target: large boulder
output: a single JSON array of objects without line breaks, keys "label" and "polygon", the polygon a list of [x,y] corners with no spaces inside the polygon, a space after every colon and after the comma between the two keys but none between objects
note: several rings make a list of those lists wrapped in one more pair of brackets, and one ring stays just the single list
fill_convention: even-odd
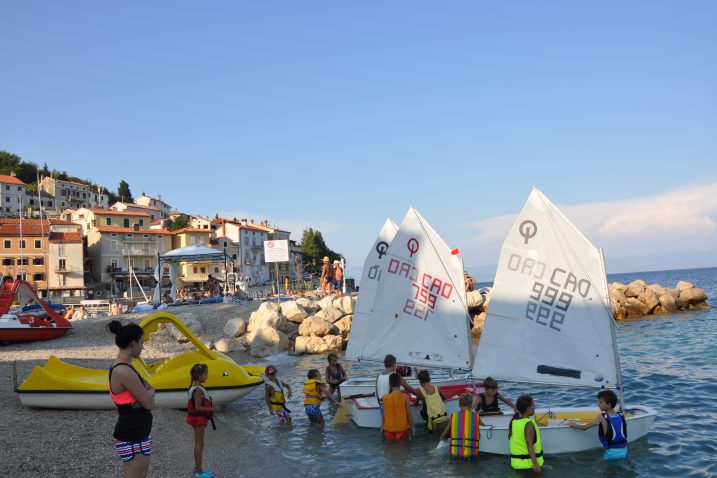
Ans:
[{"label": "large boulder", "polygon": [[347,315],[342,318],[334,323],[334,327],[338,330],[339,334],[345,339],[347,339],[349,335],[352,321],[352,315]]},{"label": "large boulder", "polygon": [[[681,289],[679,294],[679,298],[682,302],[686,304],[693,305],[703,302],[707,301],[707,295],[704,289],[698,288],[689,288]],[[679,283],[678,286],[679,289]]]},{"label": "large boulder", "polygon": [[240,341],[235,340],[231,339],[223,338],[214,342],[214,347],[218,352],[225,353],[237,351],[244,351],[245,349],[244,344]]},{"label": "large boulder", "polygon": [[628,297],[624,305],[623,306],[627,312],[628,317],[641,317],[647,315],[649,311],[647,305],[642,302],[634,297]]},{"label": "large boulder", "polygon": [[[195,336],[199,336],[203,333],[203,329],[201,323],[195,318],[186,316],[181,318],[181,319],[184,324]],[[177,342],[182,343],[186,343],[189,341],[180,330],[173,326],[169,327],[170,334]]]},{"label": "large boulder", "polygon": [[333,328],[333,324],[320,317],[313,316],[304,320],[299,327],[299,336],[313,336],[322,337],[325,335],[329,334]]},{"label": "large boulder", "polygon": [[649,284],[651,285],[647,285],[647,289],[652,290],[656,293],[658,297],[664,294],[665,294],[665,288],[658,284]]},{"label": "large boulder", "polygon": [[321,337],[311,336],[312,337],[299,336],[296,338],[294,352],[296,354],[302,354],[306,353],[311,354],[319,354],[331,351],[337,351],[341,349],[342,344],[342,340],[341,336],[335,335],[329,335],[325,337]]},{"label": "large boulder", "polygon": [[622,291],[618,288],[610,288],[609,294],[612,301],[613,302],[623,306],[625,302],[626,302],[627,298],[624,293],[624,288]]},{"label": "large boulder", "polygon": [[273,328],[268,327],[252,330],[243,337],[243,341],[249,350],[250,355],[257,357],[264,357],[277,354],[288,349],[289,342],[286,334]]},{"label": "large boulder", "polygon": [[296,300],[296,303],[304,309],[306,313],[310,315],[315,313],[319,310],[319,306],[314,302],[308,298],[303,297]]},{"label": "large boulder", "polygon": [[676,286],[676,289],[681,292],[681,291],[686,289],[690,289],[694,287],[694,284],[690,282],[686,281],[679,281]]},{"label": "large boulder", "polygon": [[286,327],[287,319],[279,313],[279,306],[275,303],[264,302],[257,310],[252,313],[247,327],[247,331],[250,332],[260,329],[267,328],[272,328],[283,331]]},{"label": "large boulder", "polygon": [[[673,295],[669,293],[665,293],[659,297],[660,306],[659,307],[664,310],[664,313],[674,313],[677,309],[677,305],[675,299]],[[659,313],[656,310],[655,313]]]},{"label": "large boulder", "polygon": [[486,312],[482,312],[473,316],[473,325],[471,331],[471,336],[474,340],[478,340],[482,334],[483,329],[486,316]]},{"label": "large boulder", "polygon": [[637,298],[646,288],[646,283],[642,280],[635,280],[628,285],[624,292],[626,297],[631,298]]},{"label": "large boulder", "polygon": [[287,336],[288,336],[290,340],[294,340],[299,334],[298,330],[300,325],[292,322],[288,322],[286,328],[285,332]]},{"label": "large boulder", "polygon": [[610,284],[610,288],[611,290],[614,289],[624,293],[624,292],[627,288],[627,285],[618,282],[614,282]]},{"label": "large boulder", "polygon": [[341,335],[335,335],[327,335],[322,338],[326,344],[328,351],[341,351],[343,343],[343,339]]},{"label": "large boulder", "polygon": [[237,318],[233,319],[230,319],[225,325],[223,330],[224,334],[228,336],[233,338],[241,336],[246,330],[248,325],[246,320],[242,318]]},{"label": "large boulder", "polygon": [[628,318],[628,313],[624,306],[616,301],[612,301],[611,305],[614,318],[619,321]]},{"label": "large boulder", "polygon": [[647,288],[637,297],[638,300],[646,305],[648,309],[648,314],[660,303],[659,298],[655,291],[651,289]]},{"label": "large boulder", "polygon": [[321,310],[315,314],[315,316],[323,319],[330,323],[334,323],[335,322],[347,314],[340,309],[335,307],[331,306]]},{"label": "large boulder", "polygon": [[300,324],[308,315],[305,309],[296,301],[289,301],[281,303],[281,314],[285,316],[288,321]]},{"label": "large boulder", "polygon": [[344,312],[344,314],[353,314],[356,300],[354,297],[348,296],[343,296],[333,301],[333,307],[334,307]]},{"label": "large boulder", "polygon": [[467,307],[469,310],[473,309],[477,309],[481,307],[484,303],[484,299],[482,295],[479,291],[471,291],[466,293],[467,301]]},{"label": "large boulder", "polygon": [[706,302],[702,302],[694,304],[690,304],[689,307],[691,309],[701,309],[706,310],[710,309],[710,305],[705,301]]},{"label": "large boulder", "polygon": [[330,295],[323,298],[319,301],[318,300],[317,304],[320,309],[325,309],[325,308],[333,306],[333,302],[336,296]]}]

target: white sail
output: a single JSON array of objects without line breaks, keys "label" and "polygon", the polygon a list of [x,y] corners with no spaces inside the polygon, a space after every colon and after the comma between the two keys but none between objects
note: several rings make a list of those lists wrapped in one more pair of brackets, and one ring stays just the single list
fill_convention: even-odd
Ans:
[{"label": "white sail", "polygon": [[503,245],[491,298],[473,369],[474,376],[526,382],[601,387],[614,387],[618,384],[619,368],[612,329],[613,325],[602,254],[537,188],[533,190]]},{"label": "white sail", "polygon": [[368,254],[364,263],[359,292],[352,319],[350,339],[344,356],[348,359],[358,359],[362,357],[366,341],[372,339],[369,335],[371,320],[370,314],[382,274],[387,251],[399,228],[392,219],[387,218]]},{"label": "white sail", "polygon": [[370,339],[363,344],[362,359],[381,360],[389,353],[395,355],[400,363],[421,366],[468,369],[471,365],[471,354],[469,324],[465,300],[465,290],[462,261],[452,253],[449,247],[415,209],[410,208],[388,250],[380,282],[370,315]]}]

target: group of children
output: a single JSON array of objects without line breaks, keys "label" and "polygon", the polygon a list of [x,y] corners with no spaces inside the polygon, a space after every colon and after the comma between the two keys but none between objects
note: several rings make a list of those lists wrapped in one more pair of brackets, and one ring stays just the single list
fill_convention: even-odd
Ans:
[{"label": "group of children", "polygon": [[[408,395],[402,392],[402,387],[415,395],[422,406],[421,414],[429,432],[442,430],[441,440],[449,440],[449,455],[460,458],[478,457],[481,426],[486,426],[480,415],[501,413],[499,400],[515,410],[509,426],[509,435],[511,466],[517,470],[541,471],[544,462],[540,430],[534,418],[535,406],[533,398],[526,395],[519,397],[515,403],[498,392],[498,384],[492,377],[486,378],[483,383],[484,392],[474,395],[463,393],[459,399],[459,411],[448,416],[444,403],[446,398],[440,388],[432,384],[429,371],[423,370],[416,374],[421,387],[414,389],[396,371],[396,358],[388,354],[384,362],[386,369],[378,378],[376,392],[382,412],[381,435],[388,440],[403,440],[415,433]],[[588,423],[569,422],[570,427],[584,431],[598,425],[598,436],[604,448],[604,459],[609,460],[627,457],[627,429],[624,414],[615,410],[617,398],[614,392],[604,389],[596,395],[601,413]],[[214,474],[202,468],[203,438],[207,424],[211,422],[214,428],[212,413],[221,411],[221,407],[213,405],[209,395],[202,385],[207,380],[208,372],[206,364],[196,364],[191,370],[191,385],[188,392],[187,423],[193,426],[195,439],[194,453],[195,463],[195,478],[211,478]],[[329,364],[326,370],[326,382],[322,381],[318,369],[310,369],[303,387],[305,412],[311,424],[323,426],[324,420],[320,405],[324,397],[338,405],[340,400],[340,384],[347,379],[347,375],[334,353],[328,355]],[[286,403],[292,396],[291,386],[277,377],[277,367],[270,365],[265,368],[265,399],[270,415],[276,415],[280,424],[291,424],[292,418]],[[333,395],[337,391],[338,401]]]}]

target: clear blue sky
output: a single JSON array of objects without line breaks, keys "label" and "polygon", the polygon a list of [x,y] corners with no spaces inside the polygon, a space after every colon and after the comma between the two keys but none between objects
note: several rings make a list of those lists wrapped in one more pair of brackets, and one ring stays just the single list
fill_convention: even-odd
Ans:
[{"label": "clear blue sky", "polygon": [[[466,265],[496,264],[498,245],[478,247],[482,221],[518,212],[534,184],[559,205],[619,204],[668,192],[716,187],[717,172],[717,1],[575,2],[182,2],[0,1],[0,148],[113,188],[126,178],[134,193],[161,194],[172,205],[188,213],[242,215],[268,219],[290,229],[312,224],[322,230],[331,248],[343,252],[353,264],[360,263],[387,215],[398,222],[412,203],[449,243],[466,250]],[[607,256],[635,255],[625,241],[608,242]],[[717,206],[696,214],[707,221],[717,245]],[[679,238],[643,251],[656,254],[675,252]],[[709,243],[691,244],[686,249],[710,248]],[[601,246],[600,234],[587,235]]]}]

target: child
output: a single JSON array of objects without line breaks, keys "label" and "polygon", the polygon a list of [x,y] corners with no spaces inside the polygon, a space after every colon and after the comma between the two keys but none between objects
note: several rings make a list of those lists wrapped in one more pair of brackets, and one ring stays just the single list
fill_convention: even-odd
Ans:
[{"label": "child", "polygon": [[417,396],[423,403],[423,408],[420,415],[426,420],[426,428],[430,431],[441,429],[448,420],[447,414],[444,403],[446,397],[440,389],[430,383],[430,373],[426,370],[422,370],[417,375],[420,385]]},{"label": "child", "polygon": [[278,379],[276,375],[277,371],[276,367],[270,365],[265,368],[265,399],[271,415],[277,415],[280,424],[291,424],[292,420],[290,412],[285,405],[286,401],[286,397],[283,390],[286,389],[288,398],[292,398],[292,391],[288,384]]},{"label": "child", "polygon": [[326,383],[328,384],[330,393],[337,391],[337,396],[339,400],[341,399],[340,384],[347,380],[347,375],[342,366],[338,362],[338,356],[334,353],[330,353],[327,358],[329,364],[326,369]]},{"label": "child", "polygon": [[582,424],[570,421],[569,426],[583,431],[599,424],[598,436],[605,450],[603,456],[604,460],[611,460],[627,458],[627,424],[623,413],[614,411],[617,403],[617,395],[611,390],[604,390],[597,393],[598,403],[601,413],[590,422],[586,424]]},{"label": "child", "polygon": [[381,400],[383,407],[381,432],[386,439],[391,440],[403,440],[408,438],[409,434],[409,429],[413,434],[415,431],[409,407],[409,400],[407,395],[401,392],[401,377],[395,372],[390,374],[389,379],[390,392],[382,396]]},{"label": "child", "polygon": [[516,403],[516,411],[509,425],[509,431],[511,466],[516,470],[532,470],[537,473],[541,472],[544,461],[542,449],[542,442],[540,432],[537,424],[532,417],[535,412],[535,406],[532,397],[528,396],[520,396]]},{"label": "child", "polygon": [[188,401],[187,408],[188,414],[186,422],[194,427],[194,440],[195,478],[210,478],[214,476],[210,471],[202,469],[202,459],[204,444],[203,439],[207,423],[211,421],[213,428],[216,429],[212,416],[212,412],[221,412],[221,408],[212,404],[211,398],[206,389],[201,385],[208,379],[208,365],[199,363],[194,365],[190,371],[191,381],[191,385],[188,391]]},{"label": "child", "polygon": [[311,369],[307,375],[308,380],[304,384],[303,388],[305,396],[304,404],[306,413],[311,423],[324,426],[324,419],[320,407],[321,402],[324,396],[336,404],[339,404],[331,395],[325,383],[320,381],[320,372],[316,369]]},{"label": "child", "polygon": [[460,410],[452,415],[449,423],[444,430],[441,436],[443,440],[450,438],[450,455],[454,457],[467,458],[477,457],[479,450],[480,431],[479,425],[485,426],[478,413],[472,410],[473,396],[467,393],[460,395],[459,402]]},{"label": "child", "polygon": [[498,392],[498,384],[492,377],[488,377],[483,381],[483,385],[485,392],[479,393],[476,398],[474,406],[475,411],[484,413],[501,413],[498,401],[499,399],[512,408],[515,409],[515,407],[511,400],[508,399]]}]

